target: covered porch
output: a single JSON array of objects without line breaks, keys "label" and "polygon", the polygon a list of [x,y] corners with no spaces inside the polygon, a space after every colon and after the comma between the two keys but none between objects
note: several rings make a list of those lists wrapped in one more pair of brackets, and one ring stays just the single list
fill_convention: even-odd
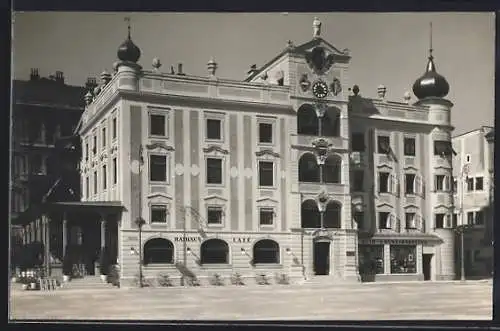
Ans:
[{"label": "covered porch", "polygon": [[11,262],[18,268],[22,270],[27,268],[42,267],[47,276],[63,276],[63,261],[69,259],[72,266],[72,276],[98,275],[99,260],[102,253],[105,251],[110,264],[116,264],[118,260],[118,240],[119,224],[123,207],[120,201],[106,201],[78,202],[51,202],[31,207],[16,219],[14,224],[21,227],[22,249],[17,248],[23,254],[15,254]]}]

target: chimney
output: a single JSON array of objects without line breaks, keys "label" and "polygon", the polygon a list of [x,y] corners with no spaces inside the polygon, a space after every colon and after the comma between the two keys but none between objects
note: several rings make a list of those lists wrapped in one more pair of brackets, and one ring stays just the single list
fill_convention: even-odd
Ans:
[{"label": "chimney", "polygon": [[182,63],[178,63],[178,67],[177,74],[180,75],[185,75],[183,72],[183,65]]},{"label": "chimney", "polygon": [[92,93],[94,89],[97,85],[97,81],[96,78],[92,77],[88,77],[90,78],[87,78],[87,81],[85,85],[86,89]]},{"label": "chimney", "polygon": [[55,74],[55,80],[59,83],[64,84],[64,75],[62,71],[56,71]]},{"label": "chimney", "polygon": [[33,81],[38,80],[40,78],[39,73],[39,69],[37,68],[32,68],[30,74],[30,80]]}]

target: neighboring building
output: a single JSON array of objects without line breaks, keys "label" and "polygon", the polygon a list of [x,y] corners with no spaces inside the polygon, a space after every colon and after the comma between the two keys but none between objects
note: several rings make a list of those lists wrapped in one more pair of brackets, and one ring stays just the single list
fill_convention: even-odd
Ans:
[{"label": "neighboring building", "polygon": [[[312,40],[298,46],[290,42],[282,52],[259,69],[253,65],[244,82],[217,77],[217,63],[212,59],[207,63],[207,77],[186,75],[179,66],[178,74],[160,72],[160,60],[153,59],[153,70],[143,70],[138,63],[141,53],[130,37],[119,47],[113,75],[103,73],[101,85],[85,97],[87,105],[80,126],[82,153],[81,165],[82,203],[53,205],[60,210],[95,210],[101,217],[76,221],[66,214],[52,219],[62,225],[63,245],[76,236],[78,245],[87,247],[87,254],[92,255],[100,247],[110,247],[120,268],[122,287],[130,286],[138,272],[139,252],[143,252],[144,276],[152,279],[165,272],[174,281],[195,275],[203,282],[216,273],[227,280],[236,272],[247,278],[285,274],[294,279],[328,274],[331,282],[365,279],[386,280],[451,279],[455,278],[452,175],[452,159],[450,113],[452,103],[444,98],[450,89],[447,81],[437,73],[431,53],[424,75],[414,83],[413,90],[418,100],[411,105],[409,92],[400,103],[385,100],[386,88],[379,85],[377,99],[363,98],[357,85],[349,96],[349,50],[340,50],[321,38],[321,21],[314,19]],[[136,225],[145,221],[139,232]]]},{"label": "neighboring building", "polygon": [[491,234],[492,230],[493,192],[494,187],[493,170],[494,158],[493,153],[494,147],[494,128],[484,126],[478,129],[453,137],[452,141],[454,150],[458,153],[453,159],[455,201],[456,211],[454,218],[457,225],[466,225],[464,240],[464,253],[465,277],[472,277],[491,276],[493,262],[492,257]]}]

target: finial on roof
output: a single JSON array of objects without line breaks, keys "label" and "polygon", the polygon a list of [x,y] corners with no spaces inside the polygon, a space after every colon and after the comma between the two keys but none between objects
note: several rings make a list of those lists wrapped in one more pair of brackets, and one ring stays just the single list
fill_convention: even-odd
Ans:
[{"label": "finial on roof", "polygon": [[86,105],[90,105],[93,99],[93,96],[90,91],[87,91],[87,92],[84,97],[84,102],[85,100]]},{"label": "finial on roof", "polygon": [[315,16],[313,23],[313,34],[314,38],[319,38],[321,33],[321,26],[322,24],[320,20],[316,17]]},{"label": "finial on roof", "polygon": [[380,99],[384,99],[386,94],[387,88],[383,85],[379,85],[377,88],[377,93]]},{"label": "finial on roof", "polygon": [[432,22],[430,22],[430,40],[429,55],[429,59],[433,59],[433,55],[432,54],[433,50],[432,39]]},{"label": "finial on roof", "polygon": [[405,102],[405,103],[409,104],[411,97],[411,93],[408,91],[406,91],[403,96],[403,98]]},{"label": "finial on roof", "polygon": [[152,62],[152,66],[156,72],[157,70],[158,72],[159,68],[163,65],[162,64],[159,58],[155,57],[156,58],[153,58]]},{"label": "finial on roof", "polygon": [[211,76],[215,76],[216,71],[218,66],[217,65],[217,64],[213,58],[212,56],[207,64],[207,67],[208,71]]},{"label": "finial on roof", "polygon": [[130,17],[126,17],[123,19],[127,22],[128,34],[128,39],[131,39],[131,26],[130,21],[131,21]]},{"label": "finial on roof", "polygon": [[128,29],[128,33],[127,38],[119,47],[117,54],[117,56],[121,61],[137,63],[140,57],[141,53],[140,49],[133,43],[131,39],[131,35],[130,18],[126,16],[125,20],[127,23]]}]

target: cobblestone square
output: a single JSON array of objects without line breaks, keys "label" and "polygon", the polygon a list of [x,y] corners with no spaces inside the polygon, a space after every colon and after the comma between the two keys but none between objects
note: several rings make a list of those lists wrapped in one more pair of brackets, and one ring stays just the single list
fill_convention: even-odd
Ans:
[{"label": "cobblestone square", "polygon": [[125,320],[129,319],[152,320],[410,320],[490,320],[492,316],[492,281],[471,282],[452,282],[372,283],[335,285],[325,289],[325,285],[310,284],[300,285],[246,286],[237,287],[233,286],[190,288],[175,287],[164,288],[82,290],[60,290],[45,292],[31,292],[15,289],[11,290],[10,309],[10,319],[67,319],[71,320],[86,319]]}]

